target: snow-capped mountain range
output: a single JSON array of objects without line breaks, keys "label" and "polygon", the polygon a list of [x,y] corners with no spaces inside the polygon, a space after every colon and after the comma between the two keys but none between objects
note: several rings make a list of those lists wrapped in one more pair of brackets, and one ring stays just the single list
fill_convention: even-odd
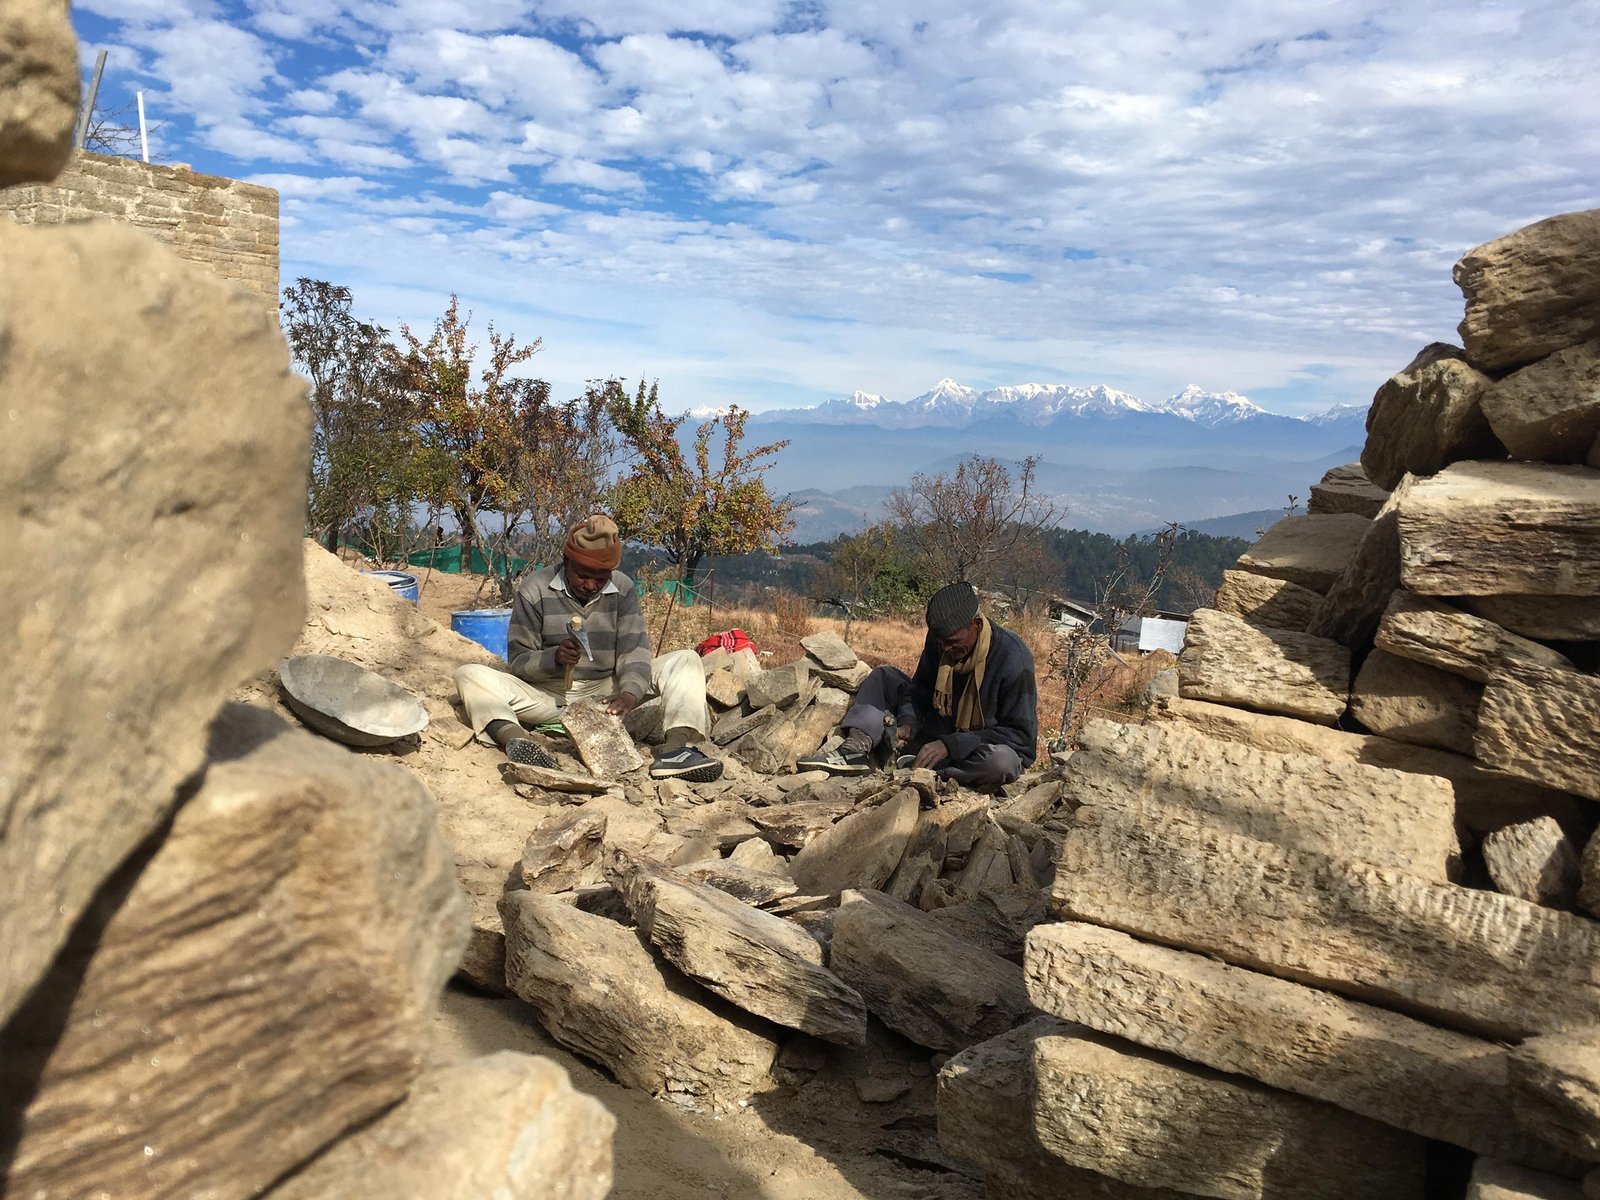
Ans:
[{"label": "snow-capped mountain range", "polygon": [[1337,405],[1324,412],[1293,419],[1273,414],[1235,392],[1210,392],[1192,384],[1164,401],[1146,402],[1128,393],[1101,385],[1089,387],[1027,383],[978,391],[946,377],[929,391],[904,402],[857,390],[848,398],[832,399],[812,407],[769,410],[755,415],[755,421],[835,425],[870,425],[882,428],[962,427],[984,418],[1002,416],[1026,425],[1048,426],[1063,416],[1092,416],[1113,418],[1135,414],[1167,414],[1211,429],[1264,418],[1327,424],[1365,414],[1364,405]]}]

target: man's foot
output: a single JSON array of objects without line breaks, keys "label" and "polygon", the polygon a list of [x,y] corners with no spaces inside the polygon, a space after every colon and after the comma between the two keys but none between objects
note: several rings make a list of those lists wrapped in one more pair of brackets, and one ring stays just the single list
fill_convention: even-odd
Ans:
[{"label": "man's foot", "polygon": [[869,773],[873,770],[870,748],[863,749],[847,741],[832,751],[821,751],[797,759],[796,771],[822,770],[832,775],[857,775]]},{"label": "man's foot", "polygon": [[505,753],[510,762],[550,769],[556,769],[558,765],[555,759],[538,744],[527,738],[512,738],[505,744]]},{"label": "man's foot", "polygon": [[708,783],[720,779],[725,765],[719,760],[711,758],[694,747],[685,746],[678,750],[657,754],[648,770],[649,777],[653,779],[680,779],[692,783]]}]

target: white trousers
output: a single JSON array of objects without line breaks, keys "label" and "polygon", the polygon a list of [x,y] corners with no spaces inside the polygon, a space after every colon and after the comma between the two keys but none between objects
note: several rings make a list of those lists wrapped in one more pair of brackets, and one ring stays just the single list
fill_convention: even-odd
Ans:
[{"label": "white trousers", "polygon": [[[481,743],[493,744],[484,731],[495,720],[509,720],[529,727],[560,720],[562,706],[575,700],[608,697],[616,693],[616,676],[576,681],[565,695],[528,682],[497,668],[474,663],[458,667],[452,676],[471,726]],[[681,649],[651,660],[652,693],[661,697],[663,704],[663,725],[667,747],[673,748],[686,742],[703,741],[707,735],[708,723],[704,667],[697,652]]]}]

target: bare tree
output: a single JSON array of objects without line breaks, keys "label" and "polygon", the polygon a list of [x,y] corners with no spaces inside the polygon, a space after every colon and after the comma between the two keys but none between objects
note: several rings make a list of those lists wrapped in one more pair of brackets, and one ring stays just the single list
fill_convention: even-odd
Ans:
[{"label": "bare tree", "polygon": [[1038,491],[1034,475],[1041,456],[1029,456],[1018,463],[1015,479],[1004,463],[992,458],[974,455],[960,463],[952,474],[914,474],[908,486],[892,493],[887,507],[917,554],[929,579],[942,583],[966,580],[979,587],[991,586],[1004,563],[1026,543],[1056,521],[1057,511],[1053,503]]},{"label": "bare tree", "polygon": [[[114,109],[107,109],[98,103],[89,118],[85,133],[84,148],[102,154],[133,158],[141,158],[141,137],[137,124],[136,101],[131,99]],[[164,122],[146,123],[146,135],[154,135],[164,127]]]}]

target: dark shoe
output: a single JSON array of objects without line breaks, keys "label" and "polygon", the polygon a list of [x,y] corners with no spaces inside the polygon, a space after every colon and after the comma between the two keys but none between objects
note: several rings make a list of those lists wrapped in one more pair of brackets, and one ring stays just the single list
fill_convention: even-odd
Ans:
[{"label": "dark shoe", "polygon": [[860,750],[848,743],[844,743],[834,750],[816,753],[797,759],[796,772],[821,770],[833,775],[857,775],[871,773],[873,767],[870,750]]},{"label": "dark shoe", "polygon": [[657,754],[648,772],[651,779],[680,779],[692,783],[708,783],[719,779],[723,775],[724,765],[720,760],[713,759],[694,747],[686,746],[674,752]]},{"label": "dark shoe", "polygon": [[550,769],[556,769],[558,765],[551,755],[529,738],[513,738],[505,745],[505,753],[508,759],[515,763]]}]

